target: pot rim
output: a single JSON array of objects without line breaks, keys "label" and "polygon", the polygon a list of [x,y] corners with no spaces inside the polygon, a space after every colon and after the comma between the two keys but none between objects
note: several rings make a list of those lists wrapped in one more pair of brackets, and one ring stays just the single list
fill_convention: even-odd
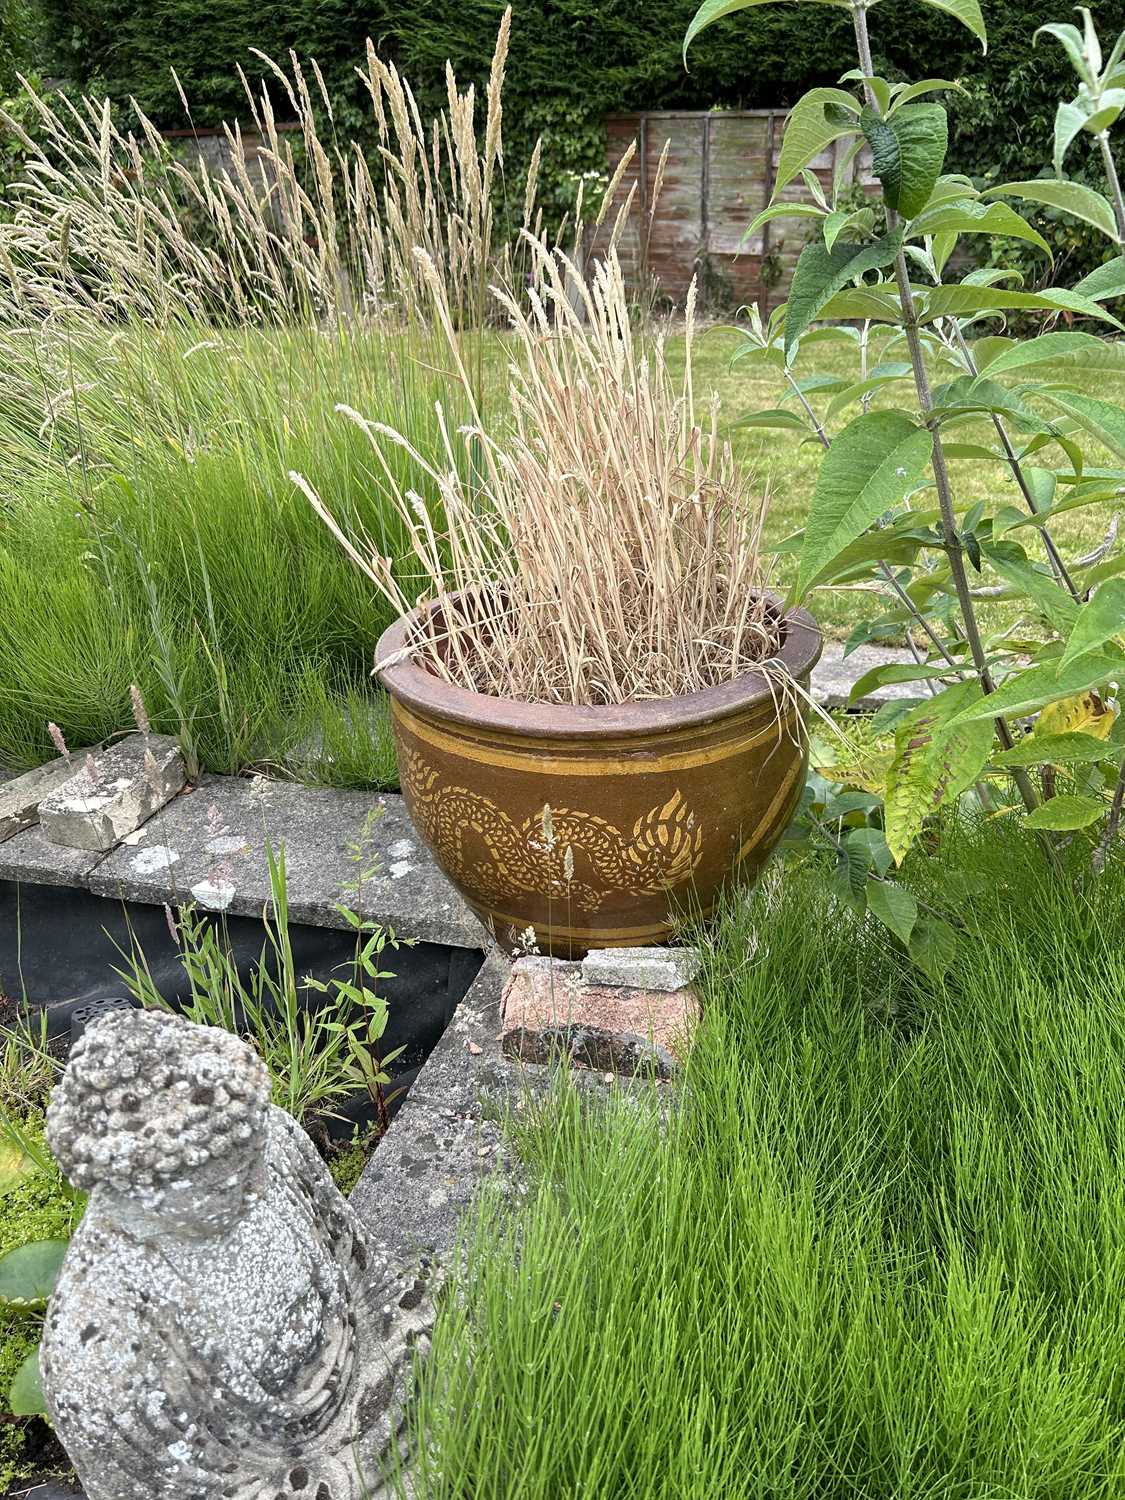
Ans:
[{"label": "pot rim", "polygon": [[[634,701],[619,705],[572,705],[525,702],[479,693],[445,682],[410,658],[376,669],[376,675],[391,697],[417,712],[454,721],[467,726],[549,739],[597,739],[611,734],[640,735],[677,730],[695,724],[708,724],[776,699],[777,684],[763,668],[780,663],[788,676],[800,682],[817,663],[824,647],[821,632],[811,614],[799,607],[784,612],[781,599],[770,591],[762,591],[783,619],[784,630],[780,650],[766,663],[730,681],[688,694]],[[410,622],[420,613],[421,607],[398,619],[382,633],[375,650],[376,664],[404,649]],[[431,612],[441,606],[437,600],[423,607]]]}]

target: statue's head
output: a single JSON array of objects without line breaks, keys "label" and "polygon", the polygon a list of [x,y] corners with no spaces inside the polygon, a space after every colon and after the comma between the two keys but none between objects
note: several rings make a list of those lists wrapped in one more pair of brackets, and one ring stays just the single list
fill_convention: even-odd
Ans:
[{"label": "statue's head", "polygon": [[267,1069],[249,1045],[225,1030],[201,1026],[161,1011],[114,1011],[91,1026],[73,1048],[64,1076],[53,1092],[47,1115],[47,1139],[64,1173],[80,1189],[103,1188],[110,1203],[141,1215],[150,1231],[200,1235],[223,1233],[235,1223],[263,1179],[270,1086]]}]

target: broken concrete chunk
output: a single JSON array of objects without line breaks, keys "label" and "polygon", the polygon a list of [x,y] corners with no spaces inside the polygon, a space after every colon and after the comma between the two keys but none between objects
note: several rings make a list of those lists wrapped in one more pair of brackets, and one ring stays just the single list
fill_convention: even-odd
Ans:
[{"label": "broken concrete chunk", "polygon": [[534,957],[516,960],[501,999],[501,1045],[506,1055],[542,1065],[561,1055],[575,1065],[626,1076],[653,1071],[658,1077],[671,1077],[685,1054],[700,1013],[698,1000],[690,985],[672,990],[587,983],[583,976],[584,965]]},{"label": "broken concrete chunk", "polygon": [[44,835],[55,844],[92,851],[108,851],[147,820],[183,788],[187,776],[178,744],[172,737],[137,734],[87,759],[70,777],[39,803],[39,819]]},{"label": "broken concrete chunk", "polygon": [[677,991],[692,983],[700,969],[701,961],[698,950],[692,947],[678,948],[643,947],[594,950],[582,961],[582,976],[587,983],[605,986],[621,986],[658,991]]},{"label": "broken concrete chunk", "polygon": [[40,803],[50,794],[76,775],[89,751],[84,750],[74,753],[70,759],[60,758],[0,784],[0,842],[37,823]]}]

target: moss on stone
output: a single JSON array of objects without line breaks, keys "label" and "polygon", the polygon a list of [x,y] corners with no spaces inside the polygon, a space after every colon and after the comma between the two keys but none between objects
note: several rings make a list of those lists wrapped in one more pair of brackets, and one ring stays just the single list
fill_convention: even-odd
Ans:
[{"label": "moss on stone", "polygon": [[[69,1238],[81,1217],[85,1201],[70,1194],[58,1176],[35,1170],[7,1190],[0,1201],[0,1255],[29,1243],[46,1239]],[[35,1315],[17,1314],[0,1306],[0,1404],[6,1408],[8,1391],[19,1366],[38,1344],[41,1319]],[[33,1477],[37,1468],[26,1460],[28,1422],[0,1423],[0,1495],[19,1481]],[[41,1141],[43,1121],[35,1118],[21,1122]]]}]

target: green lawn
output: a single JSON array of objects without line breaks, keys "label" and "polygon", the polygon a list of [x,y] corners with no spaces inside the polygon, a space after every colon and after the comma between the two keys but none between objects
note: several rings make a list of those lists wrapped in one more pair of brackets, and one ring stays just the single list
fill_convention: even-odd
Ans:
[{"label": "green lawn", "polygon": [[566,1082],[509,1126],[527,1171],[527,1192],[509,1212],[490,1200],[467,1229],[470,1253],[438,1324],[417,1426],[420,1475],[411,1493],[433,1500],[666,1500],[1117,1500],[1125,1491],[1125,1187],[1120,1099],[1125,1085],[1125,868],[1118,862],[1094,891],[1050,883],[1038,849],[1009,830],[957,835],[948,822],[940,857],[919,856],[906,879],[967,924],[953,974],[937,988],[907,964],[891,938],[834,899],[826,870],[794,865],[730,909],[708,948],[704,1021],[681,1085],[595,1101]]},{"label": "green lawn", "polygon": [[[816,440],[803,444],[797,432],[745,428],[731,435],[737,454],[756,474],[771,497],[769,533],[775,544],[803,526],[823,450]],[[730,363],[742,340],[730,328],[716,327],[700,338],[696,349],[697,397],[714,388],[721,400],[724,419],[732,423],[746,413],[784,406],[800,414],[799,405],[780,375],[752,362]],[[1020,506],[1020,495],[1001,465],[972,460],[954,460],[950,465],[958,500],[966,506],[980,499]],[[863,592],[820,591],[810,605],[828,634],[843,638],[861,618],[881,612]],[[1081,555],[1099,545],[1111,519],[1104,507],[1093,507],[1059,520],[1056,538],[1067,556]],[[848,345],[832,343],[816,345],[800,357],[796,373],[803,377],[814,373],[858,379],[858,358]],[[1125,402],[1125,357],[1117,372],[1040,368],[1040,379],[1060,378],[1091,395]],[[873,397],[872,408],[900,403],[909,410],[914,404],[912,382],[905,380]],[[957,428],[957,441],[984,444],[996,441],[990,422],[981,422]],[[1090,466],[1119,463],[1111,453],[1092,444],[1085,451]],[[1056,446],[1038,455],[1034,461],[1044,467],[1063,467],[1067,461]],[[856,404],[835,417],[828,431],[837,432],[860,411]],[[1004,625],[1014,616],[992,605],[985,615]],[[793,570],[787,558],[778,566],[778,584],[787,585]],[[828,403],[822,395],[809,398],[822,418]],[[1030,550],[1033,533],[1028,529],[1019,535]],[[873,368],[881,356],[876,344],[869,359]],[[885,357],[902,361],[902,346]],[[934,373],[934,381],[950,378],[950,373]]]}]

